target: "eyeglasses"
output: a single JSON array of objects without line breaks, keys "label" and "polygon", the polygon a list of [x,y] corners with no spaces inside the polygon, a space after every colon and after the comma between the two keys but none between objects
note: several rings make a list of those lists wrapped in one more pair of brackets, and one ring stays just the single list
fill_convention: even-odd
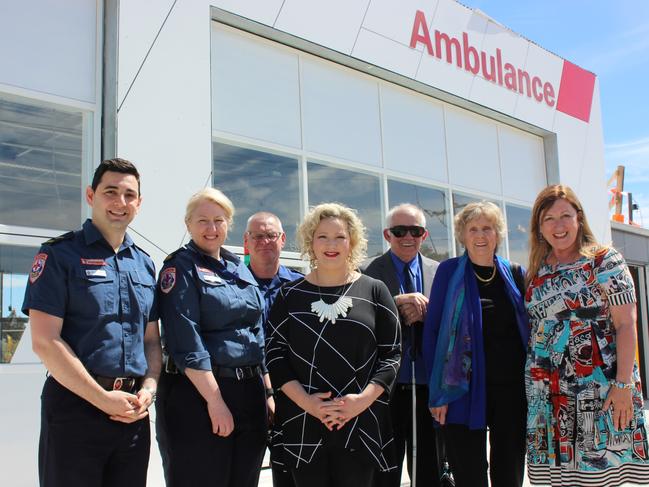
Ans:
[{"label": "eyeglasses", "polygon": [[389,230],[395,237],[400,238],[404,237],[408,232],[412,237],[417,238],[422,237],[426,231],[425,227],[413,225],[409,226],[403,225],[398,225],[393,227],[389,228]]},{"label": "eyeglasses", "polygon": [[277,241],[283,234],[283,232],[277,232],[259,233],[255,233],[247,232],[251,239],[257,242],[261,241],[266,240],[273,242]]}]

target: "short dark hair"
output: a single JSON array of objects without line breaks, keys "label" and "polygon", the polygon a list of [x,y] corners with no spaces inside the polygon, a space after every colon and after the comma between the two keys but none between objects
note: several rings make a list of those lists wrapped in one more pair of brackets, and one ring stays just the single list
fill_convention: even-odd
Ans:
[{"label": "short dark hair", "polygon": [[141,196],[140,183],[140,175],[137,169],[133,163],[125,159],[119,158],[113,158],[101,162],[95,171],[91,185],[94,192],[97,188],[103,176],[107,171],[133,175],[136,179],[138,184],[138,195]]}]

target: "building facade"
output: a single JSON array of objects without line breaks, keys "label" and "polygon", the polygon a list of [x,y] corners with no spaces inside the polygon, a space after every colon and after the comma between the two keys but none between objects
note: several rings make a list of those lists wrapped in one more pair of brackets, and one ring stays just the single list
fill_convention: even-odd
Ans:
[{"label": "building facade", "polygon": [[[99,159],[117,155],[135,161],[142,173],[143,207],[130,232],[158,264],[187,238],[183,220],[185,203],[192,193],[210,184],[225,191],[236,205],[235,224],[227,244],[240,254],[246,217],[262,208],[280,215],[289,239],[283,258],[288,265],[303,266],[294,243],[296,226],[310,205],[337,200],[357,209],[369,229],[370,254],[384,251],[381,229],[388,207],[406,201],[425,209],[430,235],[423,252],[438,260],[457,255],[452,223],[453,215],[470,201],[488,199],[502,207],[509,231],[500,253],[525,264],[531,206],[538,191],[551,182],[572,185],[583,202],[596,235],[603,242],[613,241],[624,252],[630,238],[639,249],[649,240],[646,232],[628,233],[623,225],[612,230],[608,219],[599,84],[596,76],[513,32],[487,16],[451,0],[210,0],[71,0],[62,4],[53,0],[6,1],[0,8],[0,211],[1,336],[0,389],[22,395],[18,406],[10,401],[0,403],[0,472],[10,472],[15,485],[34,485],[40,387],[45,372],[30,349],[28,320],[19,311],[33,255],[41,241],[79,226],[88,215],[83,192]],[[630,256],[639,291],[643,372],[647,378],[647,275],[649,253]]]}]

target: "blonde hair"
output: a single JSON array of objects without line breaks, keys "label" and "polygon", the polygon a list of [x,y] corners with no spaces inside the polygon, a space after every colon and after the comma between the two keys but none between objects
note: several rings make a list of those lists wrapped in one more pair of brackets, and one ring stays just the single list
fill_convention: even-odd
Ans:
[{"label": "blonde hair", "polygon": [[228,226],[229,228],[232,224],[235,211],[233,204],[229,198],[221,191],[215,188],[209,187],[201,190],[191,196],[186,206],[185,219],[185,224],[189,223],[192,215],[197,206],[203,201],[209,201],[218,205],[225,210]]},{"label": "blonde hair", "polygon": [[540,230],[542,219],[547,211],[557,200],[562,199],[566,201],[576,210],[579,227],[577,238],[578,251],[581,255],[588,258],[592,258],[607,247],[599,244],[596,239],[589,225],[581,204],[574,191],[566,185],[557,184],[548,186],[539,193],[534,204],[530,221],[529,246],[530,250],[527,277],[527,284],[537,275],[543,261],[551,250],[551,246],[543,237]]},{"label": "blonde hair", "polygon": [[350,270],[355,270],[365,258],[367,249],[366,228],[358,216],[356,211],[338,203],[323,203],[312,208],[298,227],[297,239],[301,254],[303,258],[308,258],[312,268],[316,268],[317,262],[313,249],[313,237],[316,229],[322,220],[329,218],[335,218],[339,219],[345,223],[350,237],[350,252],[348,266]]},{"label": "blonde hair", "polygon": [[494,203],[487,201],[481,201],[467,204],[455,217],[454,222],[455,238],[462,246],[466,246],[463,237],[465,228],[468,222],[481,217],[486,218],[493,224],[497,239],[496,246],[496,251],[504,239],[506,231],[506,224],[501,209]]}]

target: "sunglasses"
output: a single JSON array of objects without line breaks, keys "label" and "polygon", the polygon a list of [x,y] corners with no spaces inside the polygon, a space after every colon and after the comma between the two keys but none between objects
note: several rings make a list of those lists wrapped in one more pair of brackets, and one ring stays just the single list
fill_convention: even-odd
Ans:
[{"label": "sunglasses", "polygon": [[404,237],[408,232],[412,237],[417,238],[422,237],[426,231],[425,227],[413,225],[409,226],[403,225],[398,225],[393,227],[389,228],[389,230],[395,237],[400,238]]}]

